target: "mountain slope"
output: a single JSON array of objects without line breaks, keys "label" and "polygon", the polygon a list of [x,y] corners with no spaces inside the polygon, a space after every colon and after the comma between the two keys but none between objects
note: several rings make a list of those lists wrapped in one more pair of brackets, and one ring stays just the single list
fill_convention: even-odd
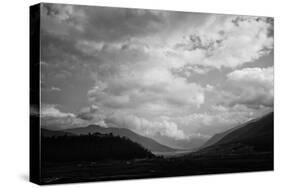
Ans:
[{"label": "mountain slope", "polygon": [[242,124],[230,129],[220,133],[218,133],[213,136],[208,140],[200,147],[198,148],[202,148],[200,149],[208,147],[216,143],[222,139],[224,137],[235,130],[247,125],[252,122],[256,121],[259,119],[256,119],[252,120]]},{"label": "mountain slope", "polygon": [[271,113],[256,121],[251,122],[248,124],[240,128],[235,130],[230,133],[225,137],[218,142],[217,144],[224,144],[231,143],[240,142],[244,144],[253,146],[256,150],[269,151],[273,149],[273,121],[274,117],[273,113]]},{"label": "mountain slope", "polygon": [[207,142],[204,148],[201,148],[197,153],[215,154],[216,153],[223,154],[227,154],[231,152],[241,153],[266,152],[273,152],[273,122],[274,116],[273,112],[258,119],[250,121],[237,128],[231,129],[227,131],[220,134],[216,135]]},{"label": "mountain slope", "polygon": [[141,145],[147,149],[153,152],[166,152],[175,151],[175,149],[163,145],[150,138],[139,135],[128,129],[122,128],[117,128],[109,127],[111,128],[106,128],[96,125],[90,125],[87,127],[76,128],[63,130],[65,132],[67,132],[78,135],[82,134],[83,135],[90,133],[95,133],[108,134],[112,133],[115,137],[116,136],[126,137],[135,142]]}]

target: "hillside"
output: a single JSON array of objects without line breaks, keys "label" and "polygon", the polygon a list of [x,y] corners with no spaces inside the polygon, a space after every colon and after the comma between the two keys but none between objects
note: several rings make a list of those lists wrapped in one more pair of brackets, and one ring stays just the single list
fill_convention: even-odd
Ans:
[{"label": "hillside", "polygon": [[206,142],[200,147],[200,149],[208,147],[218,142],[224,138],[224,137],[232,132],[234,132],[234,131],[250,124],[252,124],[261,120],[260,119],[264,118],[263,117],[255,119],[254,119],[242,124],[230,129],[220,133],[216,134],[213,136]]},{"label": "hillside", "polygon": [[128,129],[122,128],[114,128],[112,127],[106,128],[96,125],[89,125],[88,127],[84,127],[64,130],[62,131],[78,135],[84,135],[90,133],[95,133],[108,134],[112,133],[114,136],[118,136],[125,137],[141,145],[145,148],[153,152],[166,152],[175,151],[175,149],[163,145],[150,138],[143,136],[140,135]]},{"label": "hillside", "polygon": [[111,134],[101,134],[97,133],[95,134],[84,135],[76,136],[68,136],[46,137],[42,137],[42,159],[43,163],[50,162],[61,162],[88,161],[115,160],[126,160],[144,158],[150,158],[154,156],[151,152],[139,145],[126,138],[122,137],[114,136]]},{"label": "hillside", "polygon": [[229,153],[236,154],[252,154],[258,152],[266,152],[273,153],[273,119],[274,115],[272,111],[272,113],[266,115],[258,119],[250,121],[242,125],[235,128],[214,136],[206,143],[204,148],[202,148],[194,154],[231,154]]}]

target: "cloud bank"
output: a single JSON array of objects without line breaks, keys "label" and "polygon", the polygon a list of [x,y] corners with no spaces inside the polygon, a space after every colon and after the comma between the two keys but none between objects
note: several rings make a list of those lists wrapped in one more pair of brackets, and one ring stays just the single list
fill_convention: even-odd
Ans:
[{"label": "cloud bank", "polygon": [[262,17],[190,13],[132,9],[43,4],[42,9],[42,77],[41,83],[47,88],[42,94],[43,106],[41,110],[44,123],[47,127],[64,128],[97,124],[104,126],[122,127],[130,129],[140,134],[154,138],[169,145],[185,147],[195,139],[205,140],[214,134],[261,115],[273,109],[273,19]]}]

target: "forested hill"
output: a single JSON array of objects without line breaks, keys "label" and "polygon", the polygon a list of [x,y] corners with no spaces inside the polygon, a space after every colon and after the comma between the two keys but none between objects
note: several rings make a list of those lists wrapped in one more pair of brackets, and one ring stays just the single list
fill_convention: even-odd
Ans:
[{"label": "forested hill", "polygon": [[138,143],[139,144],[150,151],[155,152],[169,152],[176,151],[176,149],[171,148],[167,146],[163,145],[152,139],[138,134],[129,129],[123,128],[109,127],[105,128],[98,125],[90,125],[87,127],[82,127],[62,130],[62,131],[78,135],[85,135],[89,133],[95,134],[93,133],[110,134],[110,133],[116,136],[125,137],[129,139],[134,142]]},{"label": "forested hill", "polygon": [[52,137],[42,137],[42,162],[61,162],[84,161],[90,161],[113,160],[127,160],[139,158],[150,158],[155,156],[151,152],[144,148],[140,145],[124,137],[115,136],[111,134],[103,134],[95,133],[97,134],[92,134],[76,136],[68,136],[68,135]]}]

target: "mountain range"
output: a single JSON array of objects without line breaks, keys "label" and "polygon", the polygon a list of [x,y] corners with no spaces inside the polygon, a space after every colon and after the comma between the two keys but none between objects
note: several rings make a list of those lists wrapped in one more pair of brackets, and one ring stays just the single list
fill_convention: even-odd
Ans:
[{"label": "mountain range", "polygon": [[142,136],[128,129],[124,128],[119,128],[109,127],[107,128],[96,125],[88,125],[90,126],[62,130],[58,131],[54,131],[45,129],[42,131],[42,135],[48,136],[52,136],[71,135],[85,135],[91,133],[91,134],[95,133],[108,134],[112,134],[115,136],[125,137],[131,140],[132,141],[137,143],[141,145],[145,148],[153,152],[169,152],[176,151],[176,149],[163,145],[152,139],[144,136]]},{"label": "mountain range", "polygon": [[[216,134],[200,146],[194,153],[216,154],[216,153],[220,152],[224,153],[236,151],[242,151],[244,152],[252,150],[258,151],[273,152],[273,121],[274,113],[272,112],[264,116],[247,122],[228,130],[221,133]],[[50,130],[41,128],[42,135],[46,137],[58,136],[69,135],[67,136],[80,135],[85,135],[91,133],[111,134],[115,136],[125,137],[141,145],[145,148],[153,152],[171,152],[179,150],[168,146],[161,144],[156,141],[152,139],[138,134],[128,129],[124,128],[106,127],[102,127],[98,125],[88,125],[90,126],[62,130],[58,131]]]}]

